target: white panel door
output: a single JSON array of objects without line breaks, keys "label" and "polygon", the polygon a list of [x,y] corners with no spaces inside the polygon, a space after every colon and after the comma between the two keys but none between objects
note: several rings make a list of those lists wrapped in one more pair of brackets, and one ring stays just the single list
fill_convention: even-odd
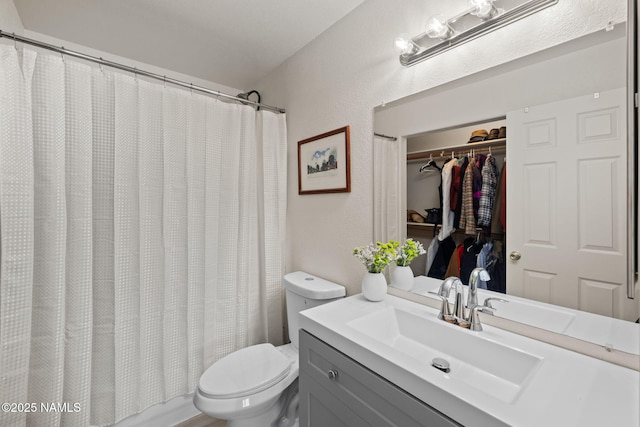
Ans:
[{"label": "white panel door", "polygon": [[507,188],[507,293],[627,320],[635,320],[638,316],[637,304],[626,298],[626,238],[626,204],[627,192],[626,169],[626,135],[625,90],[620,89],[510,112],[507,116],[508,141]]}]

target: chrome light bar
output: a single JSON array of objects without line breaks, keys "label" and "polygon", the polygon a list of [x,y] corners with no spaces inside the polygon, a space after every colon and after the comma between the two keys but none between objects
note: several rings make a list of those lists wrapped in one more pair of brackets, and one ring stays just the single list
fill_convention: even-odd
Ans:
[{"label": "chrome light bar", "polygon": [[493,3],[496,13],[484,19],[473,12],[477,12],[472,8],[442,23],[444,26],[448,26],[452,30],[445,33],[445,38],[432,38],[425,32],[411,39],[414,49],[400,55],[400,64],[408,67],[481,36],[489,32],[507,25],[555,4],[559,0],[495,0]]}]

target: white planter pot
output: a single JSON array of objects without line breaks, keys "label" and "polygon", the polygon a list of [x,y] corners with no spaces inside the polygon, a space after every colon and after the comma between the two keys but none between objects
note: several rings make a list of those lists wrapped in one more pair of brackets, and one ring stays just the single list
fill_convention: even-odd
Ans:
[{"label": "white planter pot", "polygon": [[391,270],[391,285],[398,289],[405,290],[409,290],[413,288],[414,276],[410,266],[397,266]]},{"label": "white planter pot", "polygon": [[368,272],[363,278],[361,286],[363,295],[367,299],[371,301],[382,301],[387,293],[387,285],[385,276],[381,273],[370,273]]}]

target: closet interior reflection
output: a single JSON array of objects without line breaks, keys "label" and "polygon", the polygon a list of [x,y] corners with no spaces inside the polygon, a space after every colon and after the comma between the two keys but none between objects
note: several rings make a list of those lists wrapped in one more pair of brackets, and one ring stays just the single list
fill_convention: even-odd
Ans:
[{"label": "closet interior reflection", "polygon": [[[504,169],[506,146],[506,120],[502,119],[417,135],[407,139],[407,236],[419,240],[429,249],[428,254],[419,258],[412,264],[415,274],[442,279],[451,276],[459,277],[467,284],[470,272],[476,267],[483,267],[491,273],[492,280],[486,283],[482,281],[479,287],[503,293],[506,291],[504,259],[502,254],[506,203],[500,178]],[[468,210],[464,208],[465,188],[468,192],[467,198],[471,203]],[[494,174],[481,172],[486,163],[486,172],[493,170]],[[478,211],[482,205],[482,216],[478,219]],[[442,146],[436,149],[429,147]]]}]

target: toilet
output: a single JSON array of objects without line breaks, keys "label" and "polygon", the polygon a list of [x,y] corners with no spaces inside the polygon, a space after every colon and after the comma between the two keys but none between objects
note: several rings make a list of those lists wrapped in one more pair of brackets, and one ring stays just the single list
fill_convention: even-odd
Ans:
[{"label": "toilet", "polygon": [[218,419],[227,420],[227,427],[263,427],[268,426],[289,427],[298,425],[298,374],[299,370],[298,351],[299,313],[298,312],[345,297],[345,287],[304,272],[300,271],[284,275],[283,282],[285,293],[290,344],[276,347],[268,343],[255,345],[241,349],[226,356],[216,362],[205,371],[199,381],[194,397],[194,404],[201,412]]}]

